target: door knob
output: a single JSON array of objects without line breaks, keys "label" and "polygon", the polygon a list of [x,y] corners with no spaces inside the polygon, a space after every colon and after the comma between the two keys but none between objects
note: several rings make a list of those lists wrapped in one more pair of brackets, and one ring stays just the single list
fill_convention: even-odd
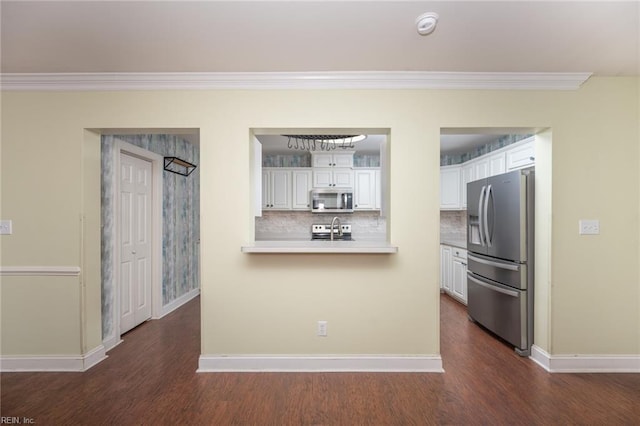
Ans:
[{"label": "door knob", "polygon": [[136,251],[134,250],[133,249],[132,254],[136,254]]}]

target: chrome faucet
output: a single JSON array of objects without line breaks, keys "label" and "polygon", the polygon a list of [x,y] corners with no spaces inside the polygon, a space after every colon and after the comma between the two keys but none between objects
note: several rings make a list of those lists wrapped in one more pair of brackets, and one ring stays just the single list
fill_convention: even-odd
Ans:
[{"label": "chrome faucet", "polygon": [[331,223],[330,230],[330,240],[333,241],[334,239],[334,226],[337,221],[338,227],[338,236],[342,236],[343,235],[341,223],[339,218],[337,216],[335,217],[334,217]]}]

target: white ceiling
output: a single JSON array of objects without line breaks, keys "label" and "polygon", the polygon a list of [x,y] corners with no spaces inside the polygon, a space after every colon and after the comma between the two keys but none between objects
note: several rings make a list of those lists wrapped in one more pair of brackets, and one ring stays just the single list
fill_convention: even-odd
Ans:
[{"label": "white ceiling", "polygon": [[[2,1],[0,5],[1,71],[6,73],[193,72],[281,72],[382,71],[503,72],[585,72],[611,76],[640,74],[640,2],[636,1],[412,1],[170,1]],[[484,129],[456,134],[455,129],[442,136],[442,152],[462,152],[474,145],[493,140],[506,131]],[[425,37],[418,35],[414,21],[423,12],[437,12],[440,18],[435,33]],[[197,142],[197,134],[186,132],[189,138]]]},{"label": "white ceiling", "polygon": [[[494,1],[264,1],[122,1],[69,1],[3,1],[1,5],[1,71],[6,73],[81,72],[199,72],[406,71],[485,72],[592,72],[597,75],[639,75],[639,5],[637,1]],[[428,10],[441,16],[435,33],[425,37],[417,35],[415,18]]]}]

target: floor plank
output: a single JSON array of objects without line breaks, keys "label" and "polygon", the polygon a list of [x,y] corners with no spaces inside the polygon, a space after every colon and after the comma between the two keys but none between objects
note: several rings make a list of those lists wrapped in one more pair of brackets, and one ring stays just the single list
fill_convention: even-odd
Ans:
[{"label": "floor plank", "polygon": [[400,373],[195,373],[200,349],[200,309],[199,297],[161,320],[148,322],[126,334],[123,343],[110,351],[109,358],[85,373],[1,373],[1,416],[26,417],[41,425],[325,425],[563,425],[572,424],[595,425],[640,425],[640,374],[548,374],[529,359],[517,356],[512,349],[467,320],[465,307],[444,295],[441,299],[441,348],[445,374]]}]

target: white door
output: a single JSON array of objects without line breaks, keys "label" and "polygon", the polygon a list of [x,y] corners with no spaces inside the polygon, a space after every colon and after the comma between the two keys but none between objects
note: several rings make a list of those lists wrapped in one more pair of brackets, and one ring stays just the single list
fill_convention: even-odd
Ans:
[{"label": "white door", "polygon": [[120,332],[124,333],[145,321],[151,317],[151,228],[152,168],[151,162],[121,153],[120,158],[121,167],[120,174],[120,274]]}]

